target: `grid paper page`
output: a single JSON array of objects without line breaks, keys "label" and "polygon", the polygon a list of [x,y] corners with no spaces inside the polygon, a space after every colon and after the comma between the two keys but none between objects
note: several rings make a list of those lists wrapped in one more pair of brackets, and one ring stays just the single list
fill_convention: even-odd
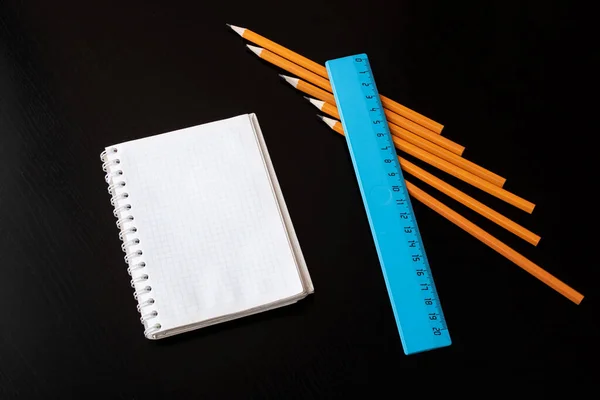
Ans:
[{"label": "grid paper page", "polygon": [[246,310],[299,295],[304,291],[295,260],[248,114],[229,119],[116,145],[120,159],[135,225],[140,243],[136,248],[142,249],[149,281],[142,283],[152,287],[151,297],[155,299],[154,309],[158,311],[156,321],[160,323],[163,331]]}]

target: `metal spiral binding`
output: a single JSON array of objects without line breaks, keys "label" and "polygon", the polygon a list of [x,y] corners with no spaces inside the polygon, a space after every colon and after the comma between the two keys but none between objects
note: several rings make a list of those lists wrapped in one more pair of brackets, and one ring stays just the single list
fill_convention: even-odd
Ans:
[{"label": "metal spiral binding", "polygon": [[153,308],[156,302],[151,296],[152,289],[150,276],[145,271],[146,263],[143,257],[143,252],[140,247],[142,241],[137,236],[138,229],[133,225],[134,217],[132,213],[133,206],[128,202],[129,195],[125,190],[127,184],[123,171],[119,168],[121,161],[117,158],[118,148],[112,148],[102,152],[100,157],[103,163],[102,168],[105,173],[105,180],[108,185],[108,191],[111,196],[110,202],[114,209],[113,214],[117,220],[116,224],[119,230],[119,238],[122,242],[121,249],[125,253],[124,260],[128,264],[127,271],[131,278],[131,285],[134,289],[134,297],[138,302],[137,309],[141,316],[140,320],[145,327],[144,334],[146,336],[156,333],[161,329],[161,324],[157,321],[158,311]]}]

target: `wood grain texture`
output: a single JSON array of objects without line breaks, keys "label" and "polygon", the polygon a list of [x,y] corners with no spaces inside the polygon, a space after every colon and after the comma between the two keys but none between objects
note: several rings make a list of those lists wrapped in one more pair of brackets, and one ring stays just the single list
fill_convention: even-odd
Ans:
[{"label": "wood grain texture", "polygon": [[[282,2],[242,3],[188,1],[152,2],[0,0],[0,399],[66,399],[94,393],[115,399],[180,398],[330,399],[397,389],[408,367],[427,377],[437,368],[486,367],[550,367],[586,365],[598,349],[597,271],[594,236],[585,234],[595,225],[589,186],[597,166],[588,141],[595,137],[596,113],[585,99],[591,80],[590,54],[570,46],[575,36],[579,44],[587,39],[571,9],[551,3],[379,1],[360,2],[361,8],[348,7],[345,1],[291,3],[297,18],[285,20]],[[155,343],[143,339],[98,156],[106,145],[250,112],[257,114],[315,286],[315,295],[295,305]],[[544,237],[536,249],[440,193],[431,194],[587,296],[577,307],[421,204],[413,202],[454,345],[446,349],[408,357],[403,354],[345,141],[314,117],[315,109],[276,75],[282,72],[248,52],[244,41],[224,24],[243,25],[317,62],[361,52],[369,54],[381,93],[445,125],[443,135],[466,146],[465,157],[507,178],[506,189],[538,204],[531,216],[407,156],[411,161]]]}]

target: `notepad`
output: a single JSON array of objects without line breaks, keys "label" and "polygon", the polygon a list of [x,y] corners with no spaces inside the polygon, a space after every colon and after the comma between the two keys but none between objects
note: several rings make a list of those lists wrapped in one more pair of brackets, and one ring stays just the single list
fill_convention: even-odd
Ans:
[{"label": "notepad", "polygon": [[159,339],[294,303],[315,291],[262,134],[256,115],[249,114],[105,147],[101,157],[127,267],[146,339]]}]

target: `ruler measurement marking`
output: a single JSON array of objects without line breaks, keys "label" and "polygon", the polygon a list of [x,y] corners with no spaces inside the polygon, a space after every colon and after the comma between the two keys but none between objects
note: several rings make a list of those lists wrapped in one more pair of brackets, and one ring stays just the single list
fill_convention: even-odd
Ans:
[{"label": "ruler measurement marking", "polygon": [[[359,73],[363,74],[361,86],[365,88],[369,88],[371,93],[364,96],[368,103],[377,103],[378,94],[375,88],[374,81],[371,73],[367,70]],[[408,239],[407,241],[410,248],[414,248],[419,254],[412,254],[413,261],[417,262],[425,257],[422,255],[421,242],[414,239]],[[385,116],[380,107],[376,107],[370,104],[369,112],[374,113],[375,117],[374,121],[378,124],[385,120]],[[419,284],[422,290],[436,289],[432,284],[431,274],[423,274],[425,282]],[[405,209],[400,214],[400,219],[407,219],[412,222],[413,215],[408,208],[405,200],[399,204]],[[394,146],[387,146],[381,149],[389,152],[387,159],[397,160],[397,154]],[[439,303],[435,297],[424,299],[426,305],[435,307],[437,311],[439,308]],[[392,185],[392,191],[397,193],[401,192],[403,195],[407,195],[405,185]],[[388,172],[388,176],[397,176],[397,181],[402,181],[402,176],[395,171],[400,169],[400,164],[390,172]],[[387,135],[380,132],[375,133],[379,137],[384,138],[389,142],[389,138],[391,134],[387,125],[384,129],[388,130]],[[442,323],[443,318],[429,318],[431,322],[439,320],[443,325],[442,329],[446,329],[445,324],[445,319]],[[435,334],[437,326],[432,324],[432,330]],[[439,316],[440,312],[437,312],[433,316]],[[367,60],[362,61],[369,65]],[[410,231],[414,232],[414,227]]]},{"label": "ruler measurement marking", "polygon": [[[330,61],[326,63],[351,154],[375,241],[405,352],[409,354],[449,345],[450,341],[445,320],[413,211],[396,152],[367,57],[363,54]],[[382,205],[368,198],[370,191],[381,187],[383,181],[391,199]],[[345,92],[341,102],[336,85],[336,76]],[[347,87],[357,84],[360,95],[348,95],[358,90]],[[379,167],[362,164],[366,161],[380,163]],[[345,106],[350,117],[344,121]],[[377,170],[381,171],[386,176],[375,176]],[[383,232],[377,232],[377,226],[382,227]],[[369,155],[372,143],[376,146]],[[389,220],[395,220],[396,224],[390,224]],[[366,135],[373,135],[369,140]],[[348,65],[351,59],[353,66]],[[333,68],[331,63],[337,63]]]}]

